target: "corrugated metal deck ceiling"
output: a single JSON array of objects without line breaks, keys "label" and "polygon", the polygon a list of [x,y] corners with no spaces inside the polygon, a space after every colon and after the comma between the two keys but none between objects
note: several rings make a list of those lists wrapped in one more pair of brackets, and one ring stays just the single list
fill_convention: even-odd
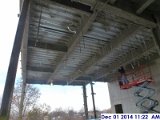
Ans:
[{"label": "corrugated metal deck ceiling", "polygon": [[[155,59],[158,55],[158,51],[157,46],[155,42],[155,38],[151,30],[156,27],[155,23],[153,22],[138,16],[130,11],[123,10],[117,7],[119,4],[116,0],[112,0],[104,2],[99,1],[95,4],[90,1],[92,0],[80,0],[80,2],[73,0],[74,1],[67,0],[74,4],[65,4],[64,0],[56,1],[58,0],[32,0],[30,5],[29,18],[29,26],[27,54],[26,71],[26,75],[27,83],[36,84],[50,84],[51,82],[56,85],[79,85],[86,84],[92,80],[95,81],[102,81],[106,82],[112,80],[112,74],[116,72],[118,68],[122,65],[126,67],[131,64],[137,64],[142,61],[145,63],[148,60]],[[86,8],[86,9],[79,8],[82,6],[77,6],[78,4],[86,6]],[[133,3],[138,5],[138,0]],[[134,0],[130,0],[131,4]],[[88,10],[87,8],[92,8]]]}]

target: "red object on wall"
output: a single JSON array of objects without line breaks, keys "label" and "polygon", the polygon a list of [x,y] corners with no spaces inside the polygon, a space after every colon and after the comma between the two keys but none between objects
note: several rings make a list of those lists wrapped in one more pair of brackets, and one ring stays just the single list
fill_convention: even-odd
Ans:
[{"label": "red object on wall", "polygon": [[122,85],[120,85],[120,88],[123,89],[128,89],[132,87],[133,86],[137,86],[147,81],[148,82],[153,82],[153,81],[149,67],[142,66],[141,65],[138,69],[130,71],[127,75],[128,78],[128,76],[132,77],[132,81],[130,80],[129,79],[130,82],[126,84]]}]

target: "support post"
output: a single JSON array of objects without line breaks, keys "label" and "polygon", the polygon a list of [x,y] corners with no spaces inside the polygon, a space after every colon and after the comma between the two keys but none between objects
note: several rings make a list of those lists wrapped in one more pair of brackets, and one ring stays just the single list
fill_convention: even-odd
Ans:
[{"label": "support post", "polygon": [[83,94],[84,104],[85,116],[86,120],[88,119],[88,111],[87,98],[86,89],[86,85],[83,85]]},{"label": "support post", "polygon": [[95,120],[97,118],[95,105],[95,101],[94,96],[95,94],[93,88],[93,83],[91,81],[90,86],[91,84],[91,92],[93,104],[93,108],[94,116]]},{"label": "support post", "polygon": [[21,97],[19,109],[19,116],[18,120],[23,120],[23,105],[25,96],[26,84],[26,80],[23,80],[22,87]]},{"label": "support post", "polygon": [[20,16],[18,25],[15,37],[15,41],[14,42],[12,51],[10,61],[8,70],[5,84],[3,95],[1,107],[0,114],[0,120],[1,118],[7,120],[9,119],[9,117],[11,102],[13,93],[13,91],[15,80],[17,68],[19,56],[20,51],[21,47],[22,39],[25,26],[26,19],[27,15],[27,13],[29,6],[29,1],[31,0],[24,0],[22,9],[21,14]]}]

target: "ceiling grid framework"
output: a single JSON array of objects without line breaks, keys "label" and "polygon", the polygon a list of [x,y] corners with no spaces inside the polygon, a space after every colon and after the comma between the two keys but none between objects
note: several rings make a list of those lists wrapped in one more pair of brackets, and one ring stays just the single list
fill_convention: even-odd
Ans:
[{"label": "ceiling grid framework", "polygon": [[[73,1],[67,0],[32,0],[30,8],[29,21],[29,29],[27,53],[26,70],[26,79],[27,83],[36,84],[50,84],[51,82],[56,85],[81,85],[89,83],[91,80],[98,81],[102,81],[106,82],[112,80],[111,76],[114,74],[121,65],[125,66],[140,61],[147,61],[147,59],[151,58],[155,59],[158,55],[157,46],[155,42],[155,38],[153,36],[152,29],[156,27],[156,23],[140,16],[140,14],[145,13],[150,6],[154,5],[154,1],[142,4],[135,12],[135,14],[117,7],[119,0],[111,0],[92,2],[89,0],[81,1],[81,2],[74,0]],[[138,11],[139,16],[135,15],[138,10]]]}]

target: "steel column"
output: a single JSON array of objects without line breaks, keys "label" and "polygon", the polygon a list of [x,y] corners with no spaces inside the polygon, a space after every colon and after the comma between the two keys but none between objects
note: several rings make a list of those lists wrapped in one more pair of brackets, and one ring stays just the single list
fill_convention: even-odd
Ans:
[{"label": "steel column", "polygon": [[91,87],[91,92],[93,104],[93,108],[94,116],[95,120],[97,117],[96,113],[95,100],[94,96],[95,94],[93,88],[93,83],[92,82],[90,83]]},{"label": "steel column", "polygon": [[19,21],[15,37],[15,39],[11,55],[8,71],[6,79],[5,87],[4,89],[2,101],[0,115],[0,117],[6,117],[4,118],[9,119],[9,115],[11,102],[13,93],[13,91],[15,80],[17,68],[18,60],[21,47],[22,40],[24,28],[25,28],[25,23],[27,15],[28,8],[29,6],[29,1],[31,0],[24,0],[24,1],[21,13],[19,20]]},{"label": "steel column", "polygon": [[84,104],[85,116],[86,120],[88,119],[88,111],[87,98],[86,89],[86,85],[83,85],[83,92]]},{"label": "steel column", "polygon": [[26,80],[23,80],[22,86],[22,90],[20,103],[19,110],[19,119],[17,120],[22,120],[23,118],[23,105],[25,97],[26,84]]}]

